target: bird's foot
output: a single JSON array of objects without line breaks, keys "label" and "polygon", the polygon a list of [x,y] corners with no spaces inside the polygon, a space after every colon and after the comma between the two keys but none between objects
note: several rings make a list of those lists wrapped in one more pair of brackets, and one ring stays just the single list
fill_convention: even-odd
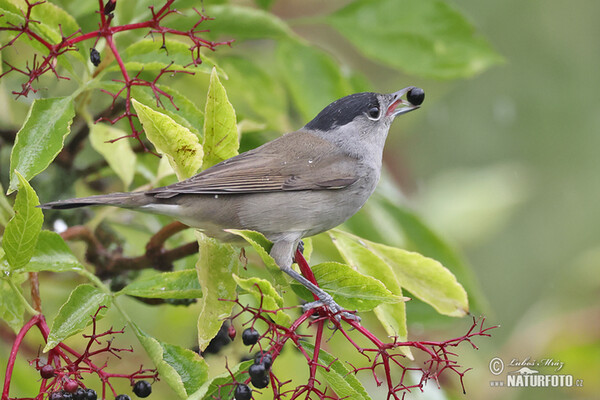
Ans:
[{"label": "bird's foot", "polygon": [[353,312],[348,311],[344,309],[335,302],[331,296],[327,294],[326,296],[320,296],[320,299],[303,305],[303,309],[305,312],[312,309],[324,307],[339,321],[343,318],[349,320],[360,322],[361,318]]}]

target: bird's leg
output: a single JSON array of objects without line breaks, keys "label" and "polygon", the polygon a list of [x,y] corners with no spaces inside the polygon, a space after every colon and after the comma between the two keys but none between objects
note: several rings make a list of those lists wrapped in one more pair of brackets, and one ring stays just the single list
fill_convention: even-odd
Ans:
[{"label": "bird's leg", "polygon": [[[343,317],[354,320],[360,320],[359,317],[346,311],[334,301],[333,297],[319,287],[313,282],[295,271],[291,267],[292,259],[291,255],[297,247],[296,243],[280,241],[273,244],[270,254],[276,262],[280,269],[308,289],[315,296],[315,301],[304,305],[304,310],[325,306],[338,318]],[[301,270],[308,269],[310,272],[309,276],[314,281],[314,276],[301,252],[296,251],[296,262],[301,266]]]}]

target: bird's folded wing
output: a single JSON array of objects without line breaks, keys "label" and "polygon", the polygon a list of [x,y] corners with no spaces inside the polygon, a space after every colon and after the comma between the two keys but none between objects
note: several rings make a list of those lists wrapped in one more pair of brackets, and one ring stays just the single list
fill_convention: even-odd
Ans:
[{"label": "bird's folded wing", "polygon": [[183,194],[234,194],[305,190],[339,189],[350,185],[358,180],[358,176],[354,173],[358,160],[342,152],[330,142],[307,132],[298,131],[281,137],[258,148],[224,161],[188,179],[169,186],[153,189],[146,193],[159,198],[168,198]]}]

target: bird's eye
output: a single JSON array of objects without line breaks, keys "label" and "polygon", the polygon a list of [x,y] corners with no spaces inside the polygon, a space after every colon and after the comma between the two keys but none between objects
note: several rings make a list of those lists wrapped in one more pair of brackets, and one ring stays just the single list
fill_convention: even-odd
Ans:
[{"label": "bird's eye", "polygon": [[378,106],[374,106],[370,108],[367,113],[370,118],[372,119],[376,119],[379,117],[380,111],[380,110]]}]

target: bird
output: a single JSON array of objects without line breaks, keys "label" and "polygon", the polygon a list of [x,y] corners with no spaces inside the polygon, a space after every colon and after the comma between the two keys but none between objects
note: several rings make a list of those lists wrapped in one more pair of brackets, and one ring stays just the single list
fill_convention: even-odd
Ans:
[{"label": "bird", "polygon": [[261,233],[273,243],[270,254],[280,269],[312,292],[318,298],[304,308],[325,306],[336,315],[353,316],[335,302],[332,296],[292,269],[293,256],[302,239],[324,232],[341,224],[361,209],[373,192],[380,178],[384,145],[391,125],[396,117],[420,108],[426,94],[421,88],[410,86],[392,93],[386,94],[370,92],[355,93],[341,98],[328,105],[301,129],[281,136],[258,147],[223,161],[185,180],[166,186],[138,192],[116,193],[56,201],[39,205],[43,209],[68,209],[95,205],[112,206],[168,216],[202,231],[209,236],[225,241],[234,241],[238,238],[226,229],[254,230]]}]

